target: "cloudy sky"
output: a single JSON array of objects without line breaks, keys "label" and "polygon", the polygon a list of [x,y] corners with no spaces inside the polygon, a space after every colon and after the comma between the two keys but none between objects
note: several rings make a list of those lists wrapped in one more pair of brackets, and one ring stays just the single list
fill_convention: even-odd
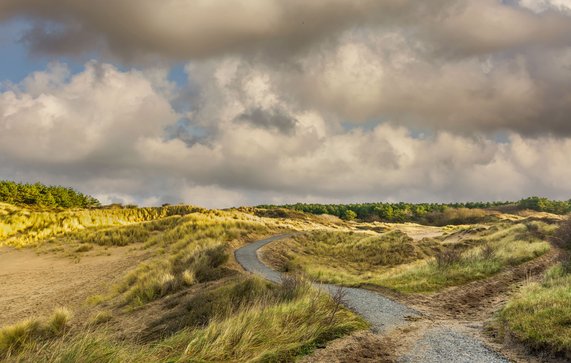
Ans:
[{"label": "cloudy sky", "polygon": [[0,179],[68,185],[108,202],[136,203],[143,205],[183,202],[211,207],[296,202],[512,200],[535,194],[559,199],[571,199],[571,0],[311,0],[1,0],[0,5]]}]

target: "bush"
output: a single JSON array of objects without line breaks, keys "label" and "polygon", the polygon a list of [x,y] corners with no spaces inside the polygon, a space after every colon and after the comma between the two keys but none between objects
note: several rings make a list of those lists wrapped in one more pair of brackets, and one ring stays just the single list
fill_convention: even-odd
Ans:
[{"label": "bush", "polygon": [[554,243],[562,248],[571,249],[571,217],[567,217],[560,225],[558,229],[555,233],[552,239]]},{"label": "bush", "polygon": [[487,244],[482,248],[481,253],[481,257],[485,260],[490,260],[494,258],[496,254],[496,251],[494,247],[489,244]]},{"label": "bush", "polygon": [[453,249],[449,249],[440,251],[435,254],[435,260],[437,267],[443,269],[459,263],[462,259],[461,252]]}]

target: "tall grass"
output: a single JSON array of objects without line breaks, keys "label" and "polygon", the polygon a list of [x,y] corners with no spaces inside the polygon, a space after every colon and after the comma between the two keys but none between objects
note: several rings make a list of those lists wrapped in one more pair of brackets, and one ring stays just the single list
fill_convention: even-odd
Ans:
[{"label": "tall grass", "polygon": [[361,273],[373,272],[383,268],[410,262],[432,255],[432,248],[436,246],[425,243],[415,244],[412,239],[402,232],[398,231],[392,231],[377,235],[366,233],[327,231],[313,231],[295,237],[277,247],[284,257],[290,257],[288,261],[284,261],[282,268],[286,270],[293,269],[310,264],[314,267],[337,267]]},{"label": "tall grass", "polygon": [[550,269],[546,272],[543,281],[530,283],[519,291],[508,303],[501,312],[499,316],[499,321],[503,327],[507,328],[509,332],[533,348],[540,349],[547,349],[556,352],[562,352],[571,358],[571,258],[569,254],[571,247],[571,217],[563,221],[552,237],[553,242],[565,252],[563,261]]},{"label": "tall grass", "polygon": [[62,336],[68,327],[70,316],[71,316],[68,310],[61,308],[55,310],[53,314],[47,319],[30,319],[0,329],[0,358],[8,358],[24,349],[28,349],[32,346],[36,346],[43,343],[47,340]]},{"label": "tall grass", "polygon": [[35,349],[29,349],[16,358],[23,361],[108,363],[123,362],[219,362],[294,361],[295,357],[309,353],[316,346],[353,331],[367,328],[367,324],[359,317],[345,309],[339,310],[332,299],[326,294],[312,288],[305,282],[276,286],[255,278],[244,278],[231,285],[210,291],[211,301],[205,297],[188,301],[194,308],[205,302],[210,308],[207,320],[200,324],[195,321],[189,322],[188,326],[163,339],[147,344],[115,340],[103,330],[88,331],[74,336],[62,338]]},{"label": "tall grass", "polygon": [[105,209],[57,210],[38,210],[13,206],[8,204],[0,203],[0,243],[16,247],[23,247],[35,244],[40,240],[91,227],[123,225],[159,219],[174,215],[185,215],[190,213],[204,211],[203,209],[191,206],[170,206],[158,208],[127,208]]},{"label": "tall grass", "polygon": [[512,334],[535,349],[547,349],[557,352],[565,352],[571,355],[571,274],[562,263],[549,270],[546,274],[544,281],[528,284],[513,298],[507,304],[500,314],[500,319],[506,326]]},{"label": "tall grass", "polygon": [[339,310],[335,302],[326,294],[319,290],[313,288],[304,279],[291,279],[292,282],[277,286],[255,279],[239,283],[225,293],[221,306],[212,302],[212,306],[217,306],[217,313],[211,315],[211,319],[205,327],[198,329],[185,329],[165,340],[161,345],[177,352],[176,357],[182,361],[231,361],[235,362],[258,361],[293,361],[295,357],[309,352],[316,346],[353,331],[366,328],[367,324],[348,310]]},{"label": "tall grass", "polygon": [[147,247],[161,248],[164,253],[140,265],[125,277],[123,281],[117,288],[118,293],[122,295],[125,303],[135,306],[140,306],[144,304],[193,284],[215,280],[233,272],[224,266],[229,257],[229,245],[234,241],[247,238],[249,236],[268,233],[268,229],[263,223],[221,218],[214,216],[193,214],[184,217],[176,223],[175,227],[148,239],[146,243]]},{"label": "tall grass", "polygon": [[261,304],[252,306],[236,315],[226,319],[218,319],[212,322],[205,328],[188,332],[188,341],[183,359],[199,361],[285,361],[310,350],[316,345],[346,334],[352,331],[365,328],[366,324],[353,316],[348,311],[340,311],[331,319],[333,308],[329,299],[314,291],[292,301],[268,306]]}]

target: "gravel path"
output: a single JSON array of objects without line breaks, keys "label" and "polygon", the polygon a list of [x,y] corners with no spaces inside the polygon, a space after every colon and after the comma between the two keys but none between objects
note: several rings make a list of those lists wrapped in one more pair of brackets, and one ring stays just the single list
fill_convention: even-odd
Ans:
[{"label": "gravel path", "polygon": [[[407,318],[418,317],[419,313],[401,304],[395,302],[377,293],[363,289],[353,288],[344,288],[345,293],[344,298],[344,302],[347,307],[363,316],[371,325],[374,332],[386,332],[391,329],[408,324]],[[285,234],[272,237],[246,245],[240,249],[236,250],[235,255],[237,261],[248,271],[259,275],[269,280],[277,283],[281,283],[281,274],[269,268],[260,261],[257,255],[257,251],[265,245],[280,239],[291,237],[293,234]],[[338,287],[334,285],[324,284],[316,284],[316,287],[323,289],[333,294],[337,291]]]},{"label": "gravel path", "polygon": [[445,328],[434,328],[426,331],[424,335],[417,341],[408,354],[401,358],[398,362],[405,363],[440,363],[444,362],[467,363],[509,363],[509,361],[498,354],[491,351],[478,341],[458,332]]},{"label": "gravel path", "polygon": [[[468,362],[489,363],[503,363],[510,362],[491,351],[477,340],[448,328],[435,328],[427,331],[415,344],[406,355],[399,360],[403,363],[439,363],[443,362],[460,363]],[[373,331],[385,333],[395,328],[409,324],[409,319],[419,317],[420,313],[402,304],[393,301],[375,292],[357,288],[345,288],[346,293],[344,299],[345,305],[365,318],[371,325]],[[249,244],[235,251],[236,260],[248,271],[259,275],[269,280],[277,283],[281,283],[281,274],[264,265],[258,258],[257,251],[262,247],[272,242],[293,236],[292,233],[275,236]],[[327,290],[331,295],[339,288],[335,285],[323,284],[318,284],[317,287]]]}]

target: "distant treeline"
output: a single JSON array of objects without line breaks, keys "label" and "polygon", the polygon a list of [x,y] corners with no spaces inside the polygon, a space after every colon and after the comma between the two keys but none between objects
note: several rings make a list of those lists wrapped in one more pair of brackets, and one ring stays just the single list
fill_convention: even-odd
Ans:
[{"label": "distant treeline", "polygon": [[10,181],[0,181],[0,202],[2,202],[19,205],[25,205],[56,208],[83,208],[96,207],[100,206],[100,202],[92,196],[86,195],[76,191],[74,189],[60,186],[47,186],[40,183],[30,184],[18,183]]},{"label": "distant treeline", "polygon": [[571,201],[556,201],[538,197],[531,197],[515,202],[475,202],[442,204],[438,203],[422,203],[418,204],[408,203],[372,203],[328,205],[324,204],[306,204],[302,203],[278,206],[274,205],[261,205],[257,208],[273,209],[282,208],[319,215],[326,214],[333,215],[345,219],[379,220],[391,222],[424,221],[430,222],[446,211],[452,209],[481,209],[508,208],[518,210],[530,210],[560,214],[566,214],[571,213]]}]

